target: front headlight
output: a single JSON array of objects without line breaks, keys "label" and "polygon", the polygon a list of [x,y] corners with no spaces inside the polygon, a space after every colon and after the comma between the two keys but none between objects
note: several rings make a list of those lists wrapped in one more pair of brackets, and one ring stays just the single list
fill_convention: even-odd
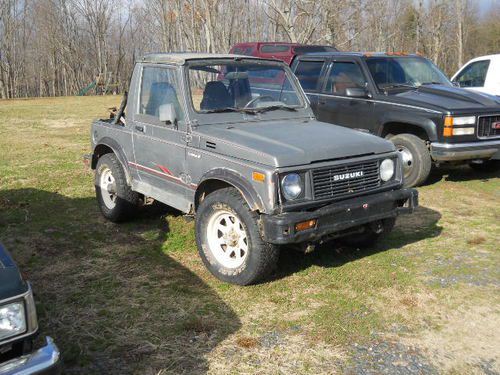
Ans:
[{"label": "front headlight", "polygon": [[464,116],[460,117],[446,116],[445,121],[446,122],[448,126],[453,125],[474,125],[476,122],[476,117],[474,116]]},{"label": "front headlight", "polygon": [[386,182],[390,180],[393,177],[394,173],[394,161],[391,159],[385,159],[381,162],[380,167],[380,177],[382,181]]},{"label": "front headlight", "polygon": [[443,136],[447,137],[461,135],[474,135],[475,131],[475,126],[469,127],[461,127],[457,128],[457,126],[474,125],[476,124],[476,116],[460,116],[462,117],[445,116],[443,132]]},{"label": "front headlight", "polygon": [[21,334],[25,332],[27,328],[26,321],[25,310],[23,302],[15,302],[6,305],[0,306],[0,340]]},{"label": "front headlight", "polygon": [[299,197],[303,190],[302,180],[299,174],[294,173],[290,173],[283,177],[282,182],[283,196],[288,200],[293,200]]}]

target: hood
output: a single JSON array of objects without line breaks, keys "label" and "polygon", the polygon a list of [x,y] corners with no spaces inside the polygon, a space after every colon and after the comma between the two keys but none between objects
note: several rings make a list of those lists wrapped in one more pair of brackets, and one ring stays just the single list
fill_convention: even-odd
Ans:
[{"label": "hood", "polygon": [[12,258],[5,248],[0,243],[0,305],[2,300],[16,296],[25,293],[27,290],[27,286],[25,282],[24,282],[18,269]]},{"label": "hood", "polygon": [[[211,125],[199,126],[196,131],[201,137],[200,147],[222,154],[259,163],[276,167],[288,167],[309,164],[320,161],[348,158],[363,155],[386,153],[394,150],[392,143],[376,136],[346,128],[313,120],[279,120],[277,121],[266,121]],[[216,145],[211,144],[207,146],[206,140]]]},{"label": "hood", "polygon": [[441,85],[430,85],[426,86],[421,86],[415,90],[409,90],[399,93],[387,96],[387,100],[391,102],[420,106],[445,112],[463,111],[472,112],[476,111],[483,112],[490,110],[494,111],[498,111],[500,106],[500,98],[490,95],[460,88]]}]

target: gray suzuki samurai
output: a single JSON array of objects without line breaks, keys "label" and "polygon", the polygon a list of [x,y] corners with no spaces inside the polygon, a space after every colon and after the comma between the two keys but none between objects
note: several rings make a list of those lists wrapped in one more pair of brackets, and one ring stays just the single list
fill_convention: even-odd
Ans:
[{"label": "gray suzuki samurai", "polygon": [[312,250],[316,244],[336,238],[355,246],[369,245],[392,229],[398,214],[411,213],[418,204],[417,190],[402,188],[402,164],[392,143],[372,135],[316,121],[300,85],[288,66],[281,62],[243,56],[178,53],[174,54],[148,54],[136,64],[130,83],[129,93],[112,119],[94,121],[91,131],[92,145],[91,166],[95,171],[96,196],[103,216],[115,223],[131,218],[140,205],[156,200],[196,218],[196,239],[199,253],[205,265],[216,277],[227,282],[243,285],[259,282],[276,266],[280,245],[293,245],[305,251]]}]

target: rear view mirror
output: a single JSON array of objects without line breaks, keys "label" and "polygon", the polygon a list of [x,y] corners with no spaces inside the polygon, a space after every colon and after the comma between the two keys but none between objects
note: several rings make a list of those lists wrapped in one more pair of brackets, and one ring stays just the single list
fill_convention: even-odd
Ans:
[{"label": "rear view mirror", "polygon": [[175,124],[177,120],[177,116],[175,108],[173,104],[169,103],[170,104],[162,104],[159,108],[159,118],[160,122],[164,122],[168,124]]},{"label": "rear view mirror", "polygon": [[351,88],[346,88],[345,92],[346,96],[350,97],[359,98],[365,98],[369,97],[368,91],[365,89],[363,88],[353,87]]},{"label": "rear view mirror", "polygon": [[248,79],[249,75],[248,76],[248,72],[229,72],[225,74],[225,78],[229,80],[244,79]]},{"label": "rear view mirror", "polygon": [[461,87],[459,82],[457,81],[452,81],[453,86],[457,87]]}]

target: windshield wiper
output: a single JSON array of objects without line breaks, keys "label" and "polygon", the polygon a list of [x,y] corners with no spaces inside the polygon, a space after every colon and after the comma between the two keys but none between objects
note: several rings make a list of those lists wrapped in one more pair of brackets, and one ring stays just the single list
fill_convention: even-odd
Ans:
[{"label": "windshield wiper", "polygon": [[420,86],[425,85],[432,85],[437,84],[435,85],[440,85],[444,84],[442,82],[432,81],[430,82],[425,82],[420,84]]},{"label": "windshield wiper", "polygon": [[248,108],[247,108],[246,108],[224,107],[226,108],[220,108],[209,110],[203,110],[202,113],[221,113],[230,112],[249,113],[253,114],[257,113],[257,110]]},{"label": "windshield wiper", "polygon": [[418,88],[414,85],[408,84],[398,83],[396,84],[391,84],[383,87],[382,89],[385,90],[396,88],[409,88],[414,89]]},{"label": "windshield wiper", "polygon": [[293,111],[293,112],[297,111],[297,108],[292,106],[284,105],[272,105],[266,107],[256,108],[255,110],[259,112],[265,112],[275,110],[284,110]]}]

